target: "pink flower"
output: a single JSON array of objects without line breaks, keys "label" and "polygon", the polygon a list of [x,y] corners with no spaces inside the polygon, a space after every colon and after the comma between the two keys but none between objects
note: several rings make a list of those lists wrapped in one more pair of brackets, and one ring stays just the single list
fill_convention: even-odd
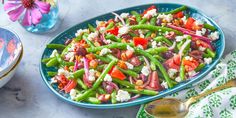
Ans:
[{"label": "pink flower", "polygon": [[8,0],[4,5],[4,10],[7,11],[8,14],[10,18],[13,22],[18,21],[21,16],[21,14],[23,18],[22,23],[24,26],[29,26],[33,24],[35,25],[39,23],[42,18],[42,14],[47,14],[50,10],[50,4],[37,0]]}]

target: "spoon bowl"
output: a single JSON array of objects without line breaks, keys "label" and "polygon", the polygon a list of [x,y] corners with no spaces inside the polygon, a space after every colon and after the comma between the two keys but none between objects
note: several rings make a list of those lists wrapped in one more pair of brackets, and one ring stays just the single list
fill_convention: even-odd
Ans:
[{"label": "spoon bowl", "polygon": [[171,98],[167,98],[165,99],[161,99],[151,102],[147,104],[144,110],[145,110],[145,112],[157,118],[181,118],[185,116],[188,112],[187,105],[186,107],[185,103],[177,99]]}]

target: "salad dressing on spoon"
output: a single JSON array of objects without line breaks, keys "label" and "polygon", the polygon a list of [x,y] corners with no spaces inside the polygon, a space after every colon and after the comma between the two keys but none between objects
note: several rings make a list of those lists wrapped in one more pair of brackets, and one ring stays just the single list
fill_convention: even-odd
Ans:
[{"label": "salad dressing on spoon", "polygon": [[223,89],[231,87],[236,87],[236,80],[234,79],[235,80],[230,80],[230,81],[223,85],[207,91],[198,95],[199,96],[192,97],[185,102],[183,102],[177,99],[173,98],[165,98],[153,101],[154,102],[148,103],[145,107],[145,112],[150,115],[155,117],[156,118],[181,118],[185,116],[188,112],[190,105],[196,102],[203,97],[207,96],[208,95]]}]

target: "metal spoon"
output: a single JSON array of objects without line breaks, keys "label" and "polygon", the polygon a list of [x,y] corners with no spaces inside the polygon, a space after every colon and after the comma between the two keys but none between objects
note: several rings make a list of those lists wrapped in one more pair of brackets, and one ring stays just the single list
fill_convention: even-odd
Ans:
[{"label": "metal spoon", "polygon": [[188,113],[189,109],[189,108],[192,104],[196,102],[203,97],[204,97],[210,94],[226,88],[232,87],[236,87],[236,79],[234,79],[229,81],[225,84],[210,90],[204,92],[194,97],[192,97],[185,102],[178,100],[180,99],[170,98],[165,98],[156,100],[147,104],[144,109],[146,113],[156,118],[182,118]]}]

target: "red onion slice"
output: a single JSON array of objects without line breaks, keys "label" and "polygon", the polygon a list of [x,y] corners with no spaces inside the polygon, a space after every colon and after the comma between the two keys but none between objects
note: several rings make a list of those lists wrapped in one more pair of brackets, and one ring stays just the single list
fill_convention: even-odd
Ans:
[{"label": "red onion slice", "polygon": [[134,96],[129,99],[128,101],[132,101],[140,97],[142,95],[138,94]]},{"label": "red onion slice", "polygon": [[195,32],[184,28],[175,26],[170,24],[167,24],[167,27],[177,30],[182,31],[180,32],[184,32],[195,33]]},{"label": "red onion slice", "polygon": [[172,46],[167,49],[169,50],[174,50],[175,46],[176,48],[176,43],[175,40]]},{"label": "red onion slice", "polygon": [[195,37],[209,44],[210,46],[211,44],[211,39],[208,38],[204,36],[199,36],[193,33],[190,33],[185,31],[182,33],[189,35],[193,37]]},{"label": "red onion slice", "polygon": [[111,13],[116,16],[122,23],[124,26],[126,25],[124,20],[121,16],[114,12]]},{"label": "red onion slice", "polygon": [[184,50],[191,41],[192,40],[189,40],[185,41],[183,45],[181,47],[178,54],[180,55],[180,59],[183,55],[183,52]]},{"label": "red onion slice", "polygon": [[75,64],[73,70],[74,72],[79,68],[77,59],[75,62]]}]

